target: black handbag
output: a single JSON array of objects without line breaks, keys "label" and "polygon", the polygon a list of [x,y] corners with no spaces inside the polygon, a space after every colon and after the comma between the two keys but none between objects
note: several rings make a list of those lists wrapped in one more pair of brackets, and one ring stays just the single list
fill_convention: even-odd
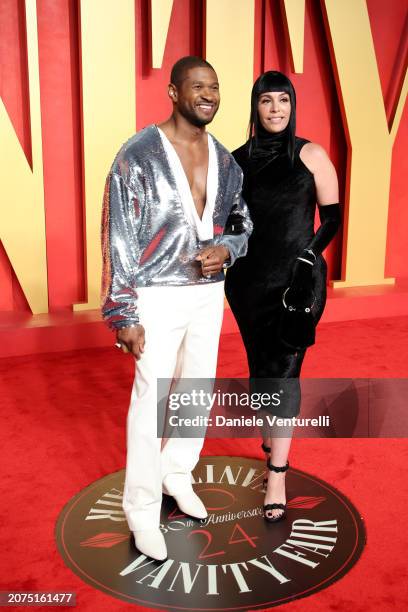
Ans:
[{"label": "black handbag", "polygon": [[282,299],[283,310],[280,322],[279,335],[282,342],[289,348],[296,351],[303,350],[315,343],[315,324],[312,310],[316,302],[315,296],[313,294],[313,300],[311,305],[306,307],[293,306],[287,304],[285,299],[288,287],[283,294]]}]

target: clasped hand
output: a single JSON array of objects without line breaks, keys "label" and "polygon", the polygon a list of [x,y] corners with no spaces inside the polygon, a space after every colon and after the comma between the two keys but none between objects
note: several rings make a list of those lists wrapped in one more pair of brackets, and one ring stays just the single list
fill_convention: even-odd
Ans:
[{"label": "clasped hand", "polygon": [[217,273],[222,269],[225,262],[229,257],[229,249],[222,245],[220,245],[203,248],[195,259],[201,262],[202,274],[207,277],[211,276]]}]

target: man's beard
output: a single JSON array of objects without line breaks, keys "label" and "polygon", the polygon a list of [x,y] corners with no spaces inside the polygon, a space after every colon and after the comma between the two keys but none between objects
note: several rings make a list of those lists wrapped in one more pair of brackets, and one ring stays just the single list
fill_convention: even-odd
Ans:
[{"label": "man's beard", "polygon": [[203,127],[208,124],[214,119],[215,113],[209,118],[201,118],[188,109],[179,107],[179,111],[182,116],[190,123],[196,127]]}]

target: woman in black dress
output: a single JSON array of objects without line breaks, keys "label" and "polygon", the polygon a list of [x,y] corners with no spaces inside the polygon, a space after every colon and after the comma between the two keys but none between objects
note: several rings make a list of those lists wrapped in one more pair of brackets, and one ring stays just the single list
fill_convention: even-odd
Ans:
[{"label": "woman in black dress", "polygon": [[[296,117],[296,96],[291,81],[280,72],[268,71],[259,77],[253,87],[251,99],[250,140],[232,153],[244,172],[243,194],[249,208],[254,227],[248,246],[247,256],[238,260],[226,273],[226,295],[239,327],[246,348],[252,391],[274,392],[284,389],[280,406],[268,409],[269,413],[282,417],[293,417],[299,415],[300,405],[299,375],[307,346],[313,343],[314,329],[322,314],[326,298],[326,263],[321,254],[337,231],[340,221],[340,213],[337,176],[333,165],[322,147],[295,135]],[[264,432],[262,447],[267,457],[268,475],[264,511],[264,518],[272,523],[286,516],[285,473],[289,466],[288,457],[292,436],[290,427],[285,434],[270,429]],[[314,232],[316,203],[320,214],[320,227]],[[290,319],[294,314],[298,320],[291,326]],[[282,318],[285,307],[291,309]]]}]

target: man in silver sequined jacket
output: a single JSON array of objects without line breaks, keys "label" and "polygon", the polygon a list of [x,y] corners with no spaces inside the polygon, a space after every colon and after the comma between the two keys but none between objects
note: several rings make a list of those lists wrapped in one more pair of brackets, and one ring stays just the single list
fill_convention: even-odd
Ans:
[{"label": "man in silver sequined jacket", "polygon": [[158,380],[187,379],[211,379],[215,377],[219,336],[222,322],[224,295],[224,268],[232,265],[237,258],[245,255],[252,226],[246,205],[241,196],[242,172],[231,155],[205,128],[215,115],[219,104],[218,80],[214,69],[203,59],[191,56],[178,60],[172,70],[168,94],[173,104],[173,114],[161,125],[150,125],[129,139],[117,154],[106,181],[102,223],[103,275],[102,288],[102,314],[109,327],[116,331],[118,348],[134,354],[137,364],[127,424],[127,459],[123,506],[138,551],[158,560],[167,558],[167,547],[160,528],[160,513],[163,492],[173,496],[182,512],[197,518],[206,518],[206,508],[192,488],[191,473],[197,462],[203,442],[202,438],[170,438],[165,441],[157,432]]}]

